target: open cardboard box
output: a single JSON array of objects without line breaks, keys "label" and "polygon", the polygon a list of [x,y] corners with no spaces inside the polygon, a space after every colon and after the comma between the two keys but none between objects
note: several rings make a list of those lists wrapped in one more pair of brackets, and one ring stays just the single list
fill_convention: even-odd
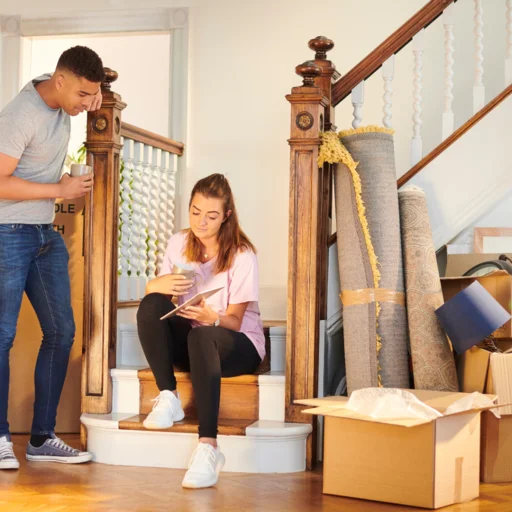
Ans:
[{"label": "open cardboard box", "polygon": [[445,273],[445,277],[457,277],[462,275],[473,267],[484,262],[494,260],[498,260],[500,255],[504,254],[512,259],[512,254],[508,253],[469,253],[465,254],[447,254],[447,263]]},{"label": "open cardboard box", "polygon": [[[330,397],[315,399],[298,400],[294,403],[313,406],[302,413],[325,416],[323,493],[433,509],[470,500],[479,497],[480,427],[480,413],[493,407],[478,408],[429,420],[425,419],[376,419],[353,412],[346,408],[348,397]],[[453,403],[468,394],[413,390],[408,390],[423,402],[442,413]],[[487,395],[494,402],[497,396]]]},{"label": "open cardboard box", "polygon": [[[503,270],[497,270],[481,277],[466,277],[462,276],[456,277],[445,277],[441,279],[442,290],[445,302],[470,285],[476,280],[487,290],[506,311],[510,314],[512,313],[512,275]],[[498,339],[505,338],[512,338],[512,321],[510,320],[494,332],[493,336]]]},{"label": "open cardboard box", "polygon": [[[512,415],[508,409],[501,409],[501,419],[496,418],[492,413],[484,412],[482,416],[481,465],[481,481],[489,483],[512,482]],[[460,389],[465,392],[497,393],[498,398],[497,403],[505,403],[498,390],[510,380],[506,375],[493,375],[492,362],[500,358],[506,358],[512,361],[512,340],[496,342],[502,353],[493,353],[475,346],[457,357],[457,368],[459,379]]]}]

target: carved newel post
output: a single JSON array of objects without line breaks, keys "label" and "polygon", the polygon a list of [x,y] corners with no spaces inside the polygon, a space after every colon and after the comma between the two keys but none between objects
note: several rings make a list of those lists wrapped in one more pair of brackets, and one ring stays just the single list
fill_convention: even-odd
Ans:
[{"label": "carved newel post", "polygon": [[333,48],[334,42],[320,36],[309,42],[309,47],[316,52],[314,61],[308,61],[296,67],[296,73],[303,77],[303,86],[295,87],[287,98],[291,105],[290,175],[289,230],[289,264],[286,360],[286,385],[285,406],[286,422],[312,422],[313,434],[308,438],[307,453],[307,466],[311,469],[316,458],[316,420],[300,412],[306,407],[294,404],[294,400],[315,397],[317,393],[319,324],[326,314],[328,237],[330,226],[331,171],[329,166],[318,168],[318,156],[320,141],[320,132],[332,129],[333,114],[330,102],[332,81],[337,75],[331,62],[326,60],[326,52]]},{"label": "carved newel post", "polygon": [[[117,72],[105,67],[105,80],[102,86],[103,101],[100,110],[88,113],[87,124],[87,162],[93,167],[94,177],[94,189],[86,198],[85,211],[84,255],[85,264],[82,387],[82,413],[111,413],[112,393],[110,370],[115,364],[117,317],[117,257],[119,183],[121,138],[121,112],[127,106],[122,101],[120,96],[111,90],[111,83],[117,79]],[[81,442],[85,442],[84,431]]]}]

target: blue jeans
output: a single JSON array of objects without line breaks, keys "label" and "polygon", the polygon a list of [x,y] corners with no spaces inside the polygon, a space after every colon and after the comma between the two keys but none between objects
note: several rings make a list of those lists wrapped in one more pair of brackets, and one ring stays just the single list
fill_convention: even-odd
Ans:
[{"label": "blue jeans", "polygon": [[21,306],[24,290],[36,313],[42,329],[43,337],[35,369],[35,394],[34,413],[31,434],[52,434],[55,428],[57,409],[66,375],[70,351],[74,340],[75,326],[71,304],[68,268],[69,255],[62,236],[53,230],[52,225],[0,224],[0,436],[9,435],[9,425],[7,419],[9,384],[9,354],[15,338],[17,322]]}]

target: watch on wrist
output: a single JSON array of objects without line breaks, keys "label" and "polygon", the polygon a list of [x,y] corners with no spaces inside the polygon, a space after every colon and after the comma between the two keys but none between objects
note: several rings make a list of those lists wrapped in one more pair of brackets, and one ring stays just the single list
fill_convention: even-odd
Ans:
[{"label": "watch on wrist", "polygon": [[213,326],[218,327],[220,325],[220,321],[221,321],[220,315],[219,315],[217,320],[214,322]]}]

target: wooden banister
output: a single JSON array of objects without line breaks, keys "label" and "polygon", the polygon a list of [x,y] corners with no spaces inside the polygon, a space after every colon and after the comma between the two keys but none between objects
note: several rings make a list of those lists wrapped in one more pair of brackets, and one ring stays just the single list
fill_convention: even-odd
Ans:
[{"label": "wooden banister", "polygon": [[456,0],[432,0],[413,16],[364,59],[336,82],[332,91],[332,104],[336,106],[361,82],[371,76],[374,72],[378,70],[387,59],[399,51],[421,30],[426,27],[439,17],[446,8]]},{"label": "wooden banister", "polygon": [[441,154],[459,139],[476,124],[512,94],[512,85],[509,85],[503,92],[490,102],[447,138],[433,150],[419,161],[415,166],[397,180],[397,188],[400,188],[404,185],[432,161]]},{"label": "wooden banister", "polygon": [[[415,176],[432,161],[440,155],[472,128],[476,124],[512,94],[512,85],[509,85],[504,91],[491,101],[451,135],[447,138],[412,168],[397,180],[397,188],[399,189],[409,182]],[[337,233],[333,233],[328,240],[329,247],[337,242]]]},{"label": "wooden banister", "polygon": [[129,139],[149,145],[154,148],[160,149],[179,156],[183,156],[184,144],[146,130],[124,122],[121,125],[121,136]]}]

